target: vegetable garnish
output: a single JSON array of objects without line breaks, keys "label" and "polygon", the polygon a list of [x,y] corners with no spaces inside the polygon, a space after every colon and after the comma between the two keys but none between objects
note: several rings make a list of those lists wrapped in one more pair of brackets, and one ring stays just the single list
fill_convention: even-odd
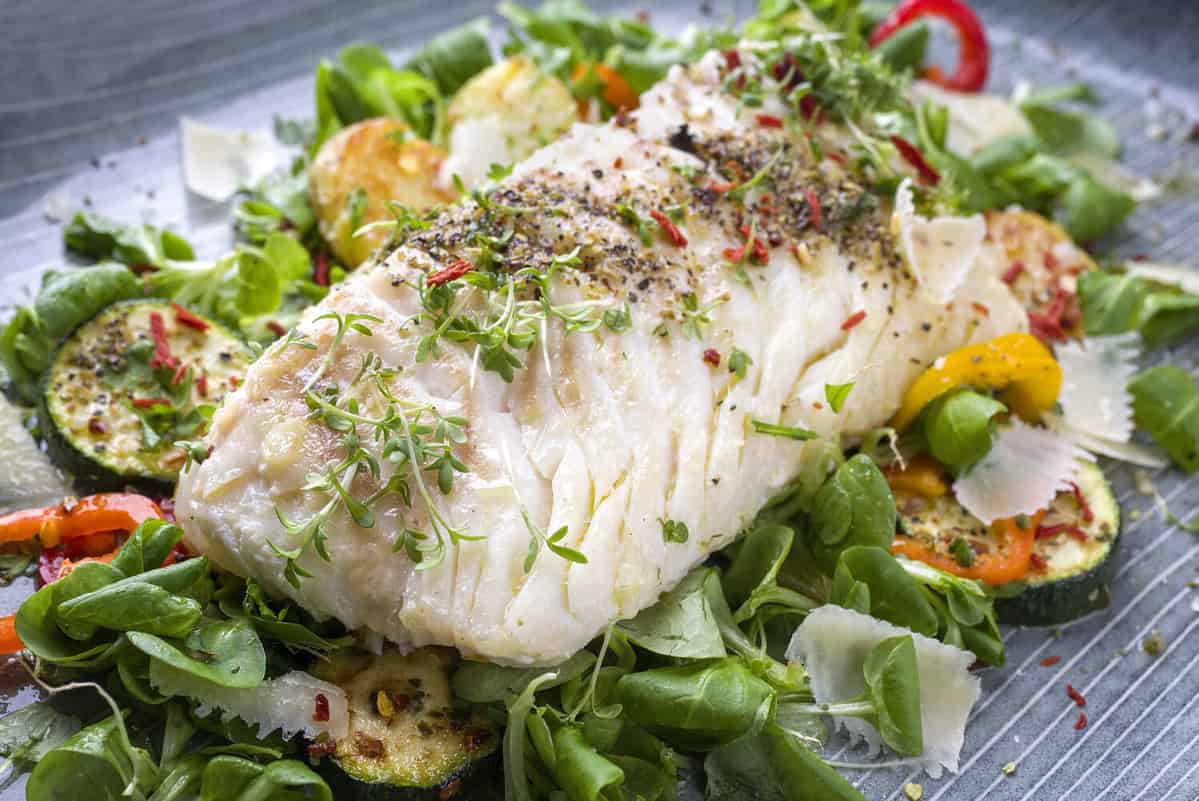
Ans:
[{"label": "vegetable garnish", "polygon": [[687,239],[682,233],[676,224],[663,212],[656,210],[651,210],[650,215],[658,224],[666,235],[668,239],[675,247],[682,248],[686,247],[688,243]]},{"label": "vegetable garnish", "polygon": [[1044,515],[1043,510],[1026,519],[1014,517],[996,521],[990,527],[996,539],[996,549],[983,553],[976,553],[968,565],[952,555],[936,551],[927,544],[910,537],[898,536],[892,545],[892,553],[931,565],[941,570],[965,578],[976,579],[996,586],[1021,579],[1029,572],[1037,528]]},{"label": "vegetable garnish", "polygon": [[940,17],[950,23],[958,33],[959,63],[954,72],[948,76],[934,65],[923,70],[923,77],[949,89],[965,92],[980,92],[985,85],[989,68],[989,47],[983,27],[975,12],[962,0],[903,0],[870,35],[870,46],[876,47],[904,27],[924,16]]},{"label": "vegetable garnish", "polygon": [[1042,412],[1052,409],[1057,400],[1062,380],[1061,369],[1050,351],[1034,337],[1020,332],[1001,336],[988,342],[964,347],[940,359],[920,376],[907,391],[902,404],[891,423],[898,429],[907,428],[932,400],[954,388],[963,387],[999,391],[1000,400],[1023,419],[1033,422],[1038,420]]},{"label": "vegetable garnish", "polygon": [[37,539],[43,547],[53,547],[64,541],[106,531],[120,531],[131,532],[148,519],[162,519],[163,513],[156,503],[142,495],[121,493],[108,493],[89,496],[56,506],[14,512],[0,517],[0,542],[16,542]]},{"label": "vegetable garnish", "polygon": [[926,185],[934,186],[940,182],[940,174],[931,166],[917,147],[902,137],[897,135],[891,137],[891,141],[900,155],[916,172],[919,182]]}]

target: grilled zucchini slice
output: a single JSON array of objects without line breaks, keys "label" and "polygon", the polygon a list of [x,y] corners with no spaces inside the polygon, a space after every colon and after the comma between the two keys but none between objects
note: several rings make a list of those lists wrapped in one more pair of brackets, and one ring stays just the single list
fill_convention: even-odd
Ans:
[{"label": "grilled zucchini slice", "polygon": [[315,665],[311,671],[320,678],[337,684],[347,692],[349,707],[349,736],[336,742],[332,758],[343,774],[328,777],[337,797],[365,801],[437,799],[444,801],[461,791],[468,779],[492,767],[500,738],[494,724],[474,711],[453,707],[450,680],[457,655],[450,649],[428,647],[403,655],[393,651],[377,656],[363,652],[339,652],[328,662]]},{"label": "grilled zucchini slice", "polygon": [[[1109,605],[1109,588],[1120,531],[1120,510],[1116,497],[1098,465],[1085,461],[1077,475],[1078,498],[1071,492],[1059,493],[1041,522],[1034,546],[1034,568],[1020,585],[1002,588],[995,606],[1000,622],[1027,625],[1058,625]],[[929,499],[899,489],[895,493],[903,531],[951,555],[959,548],[987,548],[991,538],[990,528],[964,510],[951,494]]]},{"label": "grilled zucchini slice", "polygon": [[[48,441],[57,460],[71,469],[80,485],[89,490],[120,489],[129,484],[157,490],[175,482],[186,455],[173,443],[201,437],[216,406],[236,385],[250,365],[251,355],[245,344],[220,324],[163,300],[133,300],[113,304],[75,330],[61,345],[47,373],[42,393]],[[156,351],[155,335],[159,320],[167,348]]]}]

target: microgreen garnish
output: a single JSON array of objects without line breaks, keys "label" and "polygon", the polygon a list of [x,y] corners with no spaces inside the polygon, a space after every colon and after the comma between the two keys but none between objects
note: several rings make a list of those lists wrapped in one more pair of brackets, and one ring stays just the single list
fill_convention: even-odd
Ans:
[{"label": "microgreen garnish", "polygon": [[738,380],[744,379],[746,377],[748,366],[753,363],[752,358],[746,353],[735,347],[730,354],[728,361],[728,368],[731,373],[735,374]]},{"label": "microgreen garnish", "polygon": [[816,433],[810,430],[798,427],[790,427],[779,424],[768,423],[754,418],[751,422],[755,431],[759,433],[801,441],[811,440],[817,437]]},{"label": "microgreen garnish", "polygon": [[683,521],[661,518],[658,519],[661,526],[662,535],[664,542],[679,543],[686,543],[689,537],[689,530],[687,526]]},{"label": "microgreen garnish", "polygon": [[854,382],[839,384],[825,384],[825,397],[833,412],[839,413],[854,386]]}]

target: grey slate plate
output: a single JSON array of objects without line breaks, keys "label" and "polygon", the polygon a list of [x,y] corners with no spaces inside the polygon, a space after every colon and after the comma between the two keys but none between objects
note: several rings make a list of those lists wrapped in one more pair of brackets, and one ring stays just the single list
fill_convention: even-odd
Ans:
[{"label": "grey slate plate", "polygon": [[[199,0],[186,4],[163,0],[42,0],[0,2],[0,165],[0,311],[23,300],[40,270],[61,261],[59,214],[85,202],[113,217],[167,223],[190,233],[201,253],[219,253],[229,237],[225,209],[184,195],[178,166],[177,117],[186,113],[216,125],[268,127],[273,114],[306,115],[311,111],[311,76],[317,60],[350,40],[369,39],[401,51],[434,33],[489,10],[490,2],[433,3],[414,0]],[[904,782],[920,782],[927,801],[1194,801],[1199,798],[1199,588],[1199,537],[1166,524],[1136,487],[1132,469],[1110,469],[1126,513],[1125,540],[1111,608],[1058,630],[1007,628],[1008,666],[983,673],[984,694],[969,726],[960,774],[933,781],[903,768],[852,772],[850,776],[870,801],[901,800]],[[1125,163],[1142,175],[1192,175],[1199,164],[1199,142],[1185,140],[1199,118],[1199,2],[977,0],[993,40],[992,90],[1006,91],[1022,79],[1041,86],[1082,77],[1094,86],[1126,141]],[[1114,250],[1198,266],[1199,202],[1175,195],[1140,210]],[[593,3],[635,11],[647,6],[663,28],[749,12],[751,3],[733,1],[684,3]],[[1163,470],[1149,477],[1180,517],[1199,513],[1199,482]],[[29,700],[20,671],[0,669],[0,712]],[[1067,681],[1086,694],[1089,726],[1074,730],[1078,710],[1064,693]],[[28,583],[0,591],[0,613],[12,612],[29,589]],[[1199,362],[1199,347],[1187,344],[1167,358],[1194,370]],[[1167,647],[1156,659],[1143,652],[1141,642],[1158,631]],[[849,762],[863,759],[835,742],[826,755]],[[0,801],[22,798],[19,783],[0,793]],[[1018,767],[1010,777],[1000,769],[1011,761]]]}]

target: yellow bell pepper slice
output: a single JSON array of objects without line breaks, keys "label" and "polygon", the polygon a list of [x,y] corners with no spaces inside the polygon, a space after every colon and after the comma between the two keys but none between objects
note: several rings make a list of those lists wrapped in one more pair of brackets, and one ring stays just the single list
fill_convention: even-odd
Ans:
[{"label": "yellow bell pepper slice", "polygon": [[1037,422],[1043,412],[1052,408],[1056,402],[1062,383],[1061,369],[1048,348],[1032,335],[1025,333],[1010,333],[986,342],[963,347],[940,359],[920,376],[908,390],[891,424],[900,431],[910,425],[928,404],[943,393],[959,387],[996,391],[1000,400],[1021,418],[1030,423]]}]

